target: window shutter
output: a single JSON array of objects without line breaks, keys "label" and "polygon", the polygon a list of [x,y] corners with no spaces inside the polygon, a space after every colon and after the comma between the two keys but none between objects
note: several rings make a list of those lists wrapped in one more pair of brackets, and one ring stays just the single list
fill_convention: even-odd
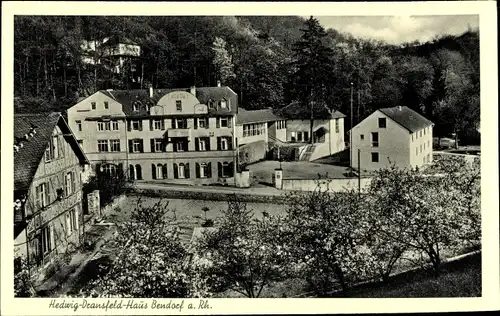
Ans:
[{"label": "window shutter", "polygon": [[200,178],[200,167],[199,163],[196,163],[195,168],[196,174],[196,178]]},{"label": "window shutter", "polygon": [[74,208],[75,214],[75,223],[76,223],[75,227],[78,232],[79,230],[79,217],[80,219],[79,214],[78,207],[76,207]]},{"label": "window shutter", "polygon": [[143,141],[141,138],[140,142],[140,146],[139,144],[140,150],[140,152],[143,153],[144,151]]},{"label": "window shutter", "polygon": [[216,119],[216,128],[220,128],[220,119],[218,116]]},{"label": "window shutter", "polygon": [[198,118],[194,118],[193,121],[194,119],[194,129],[197,129],[198,127]]},{"label": "window shutter", "polygon": [[136,165],[136,169],[137,177],[138,180],[142,180],[142,170],[140,165]]},{"label": "window shutter", "polygon": [[195,151],[199,151],[199,138],[195,138]]},{"label": "window shutter", "polygon": [[46,206],[51,203],[52,199],[51,198],[52,191],[51,193],[51,182],[49,178],[49,182],[45,182],[46,192],[45,191],[46,196],[46,200],[47,204],[44,206]]},{"label": "window shutter", "polygon": [[127,125],[127,128],[130,133],[131,130],[131,126],[132,124],[130,120],[128,120],[126,121]]},{"label": "window shutter", "polygon": [[151,152],[154,153],[155,151],[155,139],[150,139]]},{"label": "window shutter", "polygon": [[123,163],[119,163],[118,166],[118,173],[121,178],[123,175],[124,170],[123,169]]},{"label": "window shutter", "polygon": [[130,180],[134,180],[135,178],[134,166],[133,165],[129,165],[129,176]]},{"label": "window shutter", "polygon": [[207,166],[208,171],[207,173],[207,177],[210,178],[212,177],[212,173],[211,162],[209,162]]},{"label": "window shutter", "polygon": [[222,177],[222,163],[220,162],[218,162],[218,176],[219,178]]},{"label": "window shutter", "polygon": [[232,162],[229,163],[230,175],[233,176],[234,176],[234,163]]},{"label": "window shutter", "polygon": [[175,120],[173,117],[171,120],[171,128],[174,129],[176,128]]},{"label": "window shutter", "polygon": [[228,117],[228,127],[231,128],[232,126],[232,117]]},{"label": "window shutter", "polygon": [[157,179],[156,174],[156,168],[155,164],[153,164],[151,165],[152,169],[152,179]]},{"label": "window shutter", "polygon": [[228,144],[229,150],[232,150],[233,148],[233,143],[232,138],[228,138]]},{"label": "window shutter", "polygon": [[177,179],[178,179],[178,168],[176,163],[173,164],[174,172],[174,178]]},{"label": "window shutter", "polygon": [[162,173],[163,179],[166,179],[167,177],[167,164],[163,164],[162,167]]},{"label": "window shutter", "polygon": [[205,138],[205,141],[206,151],[210,151],[211,149],[211,139],[209,138]]},{"label": "window shutter", "polygon": [[153,131],[153,121],[151,118],[149,121],[150,131]]},{"label": "window shutter", "polygon": [[133,153],[133,140],[128,140],[128,145],[130,154],[131,153]]},{"label": "window shutter", "polygon": [[217,137],[217,150],[221,150],[221,137]]},{"label": "window shutter", "polygon": [[185,164],[185,178],[190,178],[190,176],[189,163]]},{"label": "window shutter", "polygon": [[142,120],[139,120],[139,131],[142,131],[143,129],[143,127],[142,124],[143,126],[142,122],[143,124]]},{"label": "window shutter", "polygon": [[161,121],[161,125],[160,123],[161,127],[161,130],[165,130],[165,121],[163,118]]}]

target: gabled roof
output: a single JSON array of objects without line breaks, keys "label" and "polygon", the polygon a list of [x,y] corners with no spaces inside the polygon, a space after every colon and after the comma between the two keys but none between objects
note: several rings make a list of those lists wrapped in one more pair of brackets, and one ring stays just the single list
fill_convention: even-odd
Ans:
[{"label": "gabled roof", "polygon": [[[311,115],[310,108],[304,105],[298,101],[294,101],[285,107],[277,111],[277,115],[278,114],[288,119],[310,119]],[[339,111],[335,111],[331,112],[326,105],[316,103],[313,109],[313,119],[321,119],[325,120],[330,119],[342,118],[347,117]]]},{"label": "gabled roof", "polygon": [[422,129],[429,126],[433,124],[432,122],[420,114],[406,106],[397,106],[395,107],[378,109],[378,110],[397,123],[412,133]]},{"label": "gabled roof", "polygon": [[34,126],[36,132],[33,137],[29,137],[28,140],[23,142],[23,147],[14,153],[14,186],[15,190],[27,190],[31,184],[34,176],[42,159],[56,125],[59,126],[63,133],[71,136],[64,137],[70,144],[82,164],[88,164],[88,161],[73,135],[68,125],[59,112],[52,112],[48,113],[26,114],[14,114],[14,138],[21,138],[28,134]]},{"label": "gabled roof", "polygon": [[[153,89],[153,98],[150,98],[148,89],[120,90],[101,90],[100,92],[122,104],[122,111],[128,116],[134,116],[147,115],[145,103],[149,103],[155,106],[162,97],[171,92],[180,91],[190,92],[190,88],[178,88],[176,89]],[[224,100],[230,101],[232,110],[222,109],[217,110],[209,109],[209,113],[214,114],[237,114],[238,99],[236,94],[227,86],[223,86],[221,87],[196,87],[196,98],[203,104],[207,104],[209,100],[217,102]],[[142,105],[139,106],[139,111],[133,111],[133,103],[139,101]]]},{"label": "gabled roof", "polygon": [[274,114],[272,109],[252,110],[248,111],[240,108],[236,118],[236,124],[237,124],[258,123],[273,121],[283,120],[286,118]]}]

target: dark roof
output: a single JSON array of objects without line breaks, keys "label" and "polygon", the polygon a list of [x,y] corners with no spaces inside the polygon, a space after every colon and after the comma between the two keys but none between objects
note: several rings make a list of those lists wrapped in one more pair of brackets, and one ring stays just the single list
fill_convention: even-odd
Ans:
[{"label": "dark roof", "polygon": [[378,110],[394,121],[411,132],[415,132],[429,126],[433,124],[432,122],[424,117],[420,114],[406,106],[395,107],[387,108],[382,108]]},{"label": "dark roof", "polygon": [[[311,117],[310,108],[297,101],[294,101],[285,107],[277,111],[277,115],[278,114],[288,119],[310,119]],[[315,104],[313,114],[313,119],[331,119],[342,118],[347,117],[339,111],[335,111],[331,112],[325,105]]]},{"label": "dark roof", "polygon": [[[179,88],[175,89],[154,89],[152,98],[149,97],[149,89],[119,90],[101,90],[100,92],[122,104],[123,112],[128,116],[142,116],[147,114],[145,105],[149,102],[152,105],[156,105],[159,100],[168,93],[176,91],[183,91],[190,92],[190,88]],[[209,109],[209,113],[214,114],[236,114],[238,105],[238,97],[230,88],[226,86],[220,87],[196,87],[196,98],[203,104],[208,104],[209,99],[215,102],[221,101],[223,99],[230,100],[231,106],[231,110],[219,109],[220,110]],[[139,111],[133,112],[133,103],[139,101],[143,106],[139,105]]]},{"label": "dark roof", "polygon": [[236,118],[236,124],[257,123],[267,122],[272,121],[283,120],[285,119],[275,114],[272,109],[252,110],[248,111],[240,108]]},{"label": "dark roof", "polygon": [[[32,130],[31,129],[34,125],[36,133],[26,141],[23,142],[23,146],[18,152],[14,152],[14,186],[15,190],[27,190],[31,184],[34,176],[43,157],[53,131],[57,124],[64,134],[71,134],[70,129],[66,122],[59,112],[53,112],[49,113],[25,114],[14,114],[14,138],[21,138]],[[72,137],[67,136],[66,138],[77,155],[81,163],[88,163],[88,161],[73,135]]]}]

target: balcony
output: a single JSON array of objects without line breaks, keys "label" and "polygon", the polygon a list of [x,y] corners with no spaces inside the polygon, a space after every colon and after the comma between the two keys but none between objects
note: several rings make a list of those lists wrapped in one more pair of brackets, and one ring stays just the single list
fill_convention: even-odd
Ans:
[{"label": "balcony", "polygon": [[180,137],[191,137],[192,129],[168,129],[167,131],[167,135],[165,135],[169,138]]}]

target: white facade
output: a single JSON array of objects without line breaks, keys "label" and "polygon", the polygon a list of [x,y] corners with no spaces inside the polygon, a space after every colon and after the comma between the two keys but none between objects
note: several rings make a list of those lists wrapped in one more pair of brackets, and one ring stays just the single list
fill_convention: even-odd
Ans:
[{"label": "white facade", "polygon": [[[358,170],[358,159],[360,156],[360,169],[363,171],[371,171],[387,167],[393,164],[401,168],[410,168],[421,167],[426,164],[432,162],[432,124],[413,133],[393,120],[382,112],[377,110],[352,129],[352,150],[351,167]],[[379,120],[385,120],[385,127],[379,124]]]}]

